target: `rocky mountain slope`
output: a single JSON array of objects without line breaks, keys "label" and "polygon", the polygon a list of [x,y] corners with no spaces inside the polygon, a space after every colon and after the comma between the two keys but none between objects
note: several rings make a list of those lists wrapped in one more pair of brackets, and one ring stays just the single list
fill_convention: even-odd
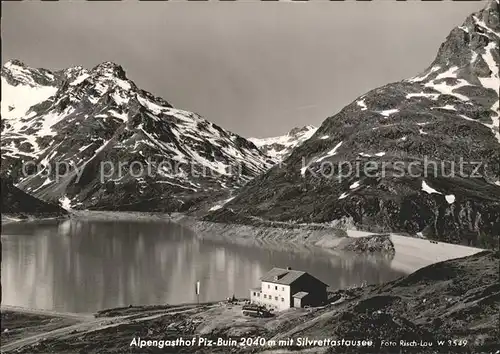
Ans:
[{"label": "rocky mountain slope", "polygon": [[489,247],[500,232],[500,187],[499,70],[500,27],[498,1],[492,1],[481,11],[470,15],[460,27],[454,28],[439,49],[437,56],[427,69],[415,77],[375,89],[358,98],[335,115],[326,119],[313,136],[295,149],[282,166],[276,166],[241,189],[238,195],[224,206],[207,216],[208,220],[223,222],[252,223],[256,220],[349,224],[368,231],[377,232],[395,231],[413,234],[422,233],[426,236],[452,242]]},{"label": "rocky mountain slope", "polygon": [[6,62],[2,69],[2,175],[10,175],[20,188],[44,200],[62,200],[73,208],[87,208],[121,210],[185,210],[200,200],[219,195],[242,185],[271,166],[272,161],[246,139],[225,130],[194,113],[173,108],[168,102],[137,87],[126,75],[122,67],[110,62],[105,62],[90,70],[78,67],[57,71],[31,68],[16,60]]},{"label": "rocky mountain slope", "polygon": [[67,214],[67,211],[63,209],[58,205],[45,202],[27,194],[17,188],[8,179],[0,178],[1,188],[1,208],[0,210],[2,214],[13,214],[17,215],[21,214],[52,215],[62,215]]},{"label": "rocky mountain slope", "polygon": [[304,127],[294,128],[285,135],[281,136],[266,138],[248,138],[252,142],[265,154],[271,157],[274,161],[279,162],[289,156],[293,149],[300,145],[309,138],[316,132],[317,128],[310,125]]}]

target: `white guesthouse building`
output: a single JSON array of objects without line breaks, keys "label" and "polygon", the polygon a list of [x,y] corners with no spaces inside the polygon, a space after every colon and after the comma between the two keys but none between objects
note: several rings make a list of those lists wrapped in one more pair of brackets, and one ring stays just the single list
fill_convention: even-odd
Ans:
[{"label": "white guesthouse building", "polygon": [[326,302],[327,298],[327,287],[329,286],[306,272],[281,268],[274,268],[261,277],[261,287],[250,289],[250,299],[251,303],[263,306],[267,308],[280,311],[294,307],[317,306]]}]

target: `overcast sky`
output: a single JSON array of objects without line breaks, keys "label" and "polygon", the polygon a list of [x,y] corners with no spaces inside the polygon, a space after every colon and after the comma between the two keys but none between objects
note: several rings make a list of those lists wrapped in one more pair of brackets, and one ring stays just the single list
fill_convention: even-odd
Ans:
[{"label": "overcast sky", "polygon": [[265,3],[259,2],[134,2],[62,2],[23,1],[19,2],[2,2],[2,63],[15,57],[30,66],[56,69],[79,65],[90,68],[103,61],[113,61],[123,66],[129,78],[142,88],[164,98],[177,108],[194,111],[225,128],[245,136],[269,136],[282,134],[294,127],[309,124],[320,125],[322,121],[370,89],[415,75],[426,68],[434,58],[438,48],[453,27],[461,24],[467,15],[484,7],[484,2],[399,2],[391,1],[353,2]]}]

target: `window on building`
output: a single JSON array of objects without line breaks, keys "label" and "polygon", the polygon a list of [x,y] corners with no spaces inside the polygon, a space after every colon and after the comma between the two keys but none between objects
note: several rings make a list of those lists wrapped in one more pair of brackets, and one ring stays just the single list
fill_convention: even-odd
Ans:
[{"label": "window on building", "polygon": [[278,290],[278,288],[279,287],[275,286],[275,290]]},{"label": "window on building", "polygon": [[257,293],[257,296],[260,297],[260,293]]},{"label": "window on building", "polygon": [[283,286],[281,290],[284,291],[284,287]]},{"label": "window on building", "polygon": [[253,292],[253,296],[256,296],[256,292]]},{"label": "window on building", "polygon": [[267,296],[268,295],[264,294],[264,298],[267,298]]},{"label": "window on building", "polygon": [[268,283],[268,288],[269,290],[270,286]]},{"label": "window on building", "polygon": [[275,296],[275,300],[278,301],[278,296]]},{"label": "window on building", "polygon": [[281,298],[281,300],[283,303],[285,299],[283,298]]}]

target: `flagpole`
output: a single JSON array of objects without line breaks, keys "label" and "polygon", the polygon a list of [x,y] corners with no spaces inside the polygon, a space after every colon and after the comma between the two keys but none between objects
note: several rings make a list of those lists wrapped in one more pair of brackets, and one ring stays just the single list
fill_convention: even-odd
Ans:
[{"label": "flagpole", "polygon": [[197,297],[197,303],[199,306],[199,302],[200,286],[200,281],[197,281],[195,285],[195,290]]}]

